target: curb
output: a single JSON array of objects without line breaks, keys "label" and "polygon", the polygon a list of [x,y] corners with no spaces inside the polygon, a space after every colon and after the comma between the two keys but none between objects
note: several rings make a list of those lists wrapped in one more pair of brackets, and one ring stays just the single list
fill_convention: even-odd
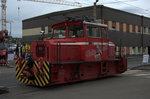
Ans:
[{"label": "curb", "polygon": [[130,68],[130,70],[150,70],[150,64],[142,64],[144,65],[140,65],[135,67]]}]

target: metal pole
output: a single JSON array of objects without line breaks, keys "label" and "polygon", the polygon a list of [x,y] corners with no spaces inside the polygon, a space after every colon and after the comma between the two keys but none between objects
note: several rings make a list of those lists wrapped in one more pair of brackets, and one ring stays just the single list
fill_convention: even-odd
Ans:
[{"label": "metal pole", "polygon": [[103,15],[103,5],[101,5],[101,23],[104,24]]},{"label": "metal pole", "polygon": [[93,15],[94,22],[96,22],[97,13],[96,8],[96,3],[100,0],[96,0],[96,2],[94,2]]},{"label": "metal pole", "polygon": [[145,17],[141,16],[141,21],[142,31],[141,40],[142,52],[142,56],[143,54],[143,48],[144,50],[143,46],[144,48],[144,44],[143,41],[144,43],[143,39],[144,41],[143,36],[144,36],[143,33],[143,28],[144,30],[143,25],[143,18]]},{"label": "metal pole", "polygon": [[11,21],[10,24],[10,32],[9,36],[11,36]]},{"label": "metal pole", "polygon": [[94,4],[93,15],[94,23],[96,20],[96,2],[94,2]]}]

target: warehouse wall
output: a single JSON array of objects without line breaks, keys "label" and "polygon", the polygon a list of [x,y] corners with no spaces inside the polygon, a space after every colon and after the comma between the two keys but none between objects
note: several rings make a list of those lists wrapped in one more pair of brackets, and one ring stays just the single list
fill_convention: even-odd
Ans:
[{"label": "warehouse wall", "polygon": [[[141,46],[141,34],[137,33],[139,34],[135,33],[130,33],[119,31],[117,31],[109,30],[109,40],[113,42],[118,46],[120,45],[120,39],[121,41],[121,45],[124,46]],[[144,42],[144,47],[149,46],[150,46],[150,35],[145,35],[145,33],[143,38]]]},{"label": "warehouse wall", "polygon": [[[142,52],[142,48],[141,49],[142,41],[142,28],[143,30],[143,40],[144,48],[146,51],[147,54],[148,48],[150,48],[150,18],[145,18],[147,17],[140,16],[126,12],[118,10],[103,6],[97,6],[97,19],[99,20],[103,20],[104,23],[108,25],[109,33],[109,40],[113,42],[118,46],[120,46],[120,42],[121,40],[121,44],[126,52],[125,54],[137,54]],[[50,33],[50,27],[54,24],[64,21],[64,19],[67,17],[80,16],[88,16],[93,17],[93,7],[84,7],[86,8],[81,8],[63,11],[57,12],[52,13],[41,16],[36,17],[34,18],[23,20],[23,41],[26,42],[37,40],[40,36],[40,34],[39,34],[42,29],[45,28],[46,33]],[[143,22],[143,27],[142,24],[142,20]]]},{"label": "warehouse wall", "polygon": [[36,28],[26,29],[23,29],[23,36],[30,36],[39,35],[41,30],[41,27]]}]

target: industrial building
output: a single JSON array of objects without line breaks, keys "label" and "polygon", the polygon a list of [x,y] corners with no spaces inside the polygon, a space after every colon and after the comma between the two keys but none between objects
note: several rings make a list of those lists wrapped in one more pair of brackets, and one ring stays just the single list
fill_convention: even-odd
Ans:
[{"label": "industrial building", "polygon": [[[109,40],[113,42],[118,46],[121,46],[124,51],[124,55],[135,55],[150,54],[150,18],[145,17],[123,11],[118,10],[107,7],[102,5],[99,5],[95,8],[97,8],[96,13],[97,13],[96,16],[97,22],[103,23],[108,25],[109,33]],[[30,43],[33,41],[38,40],[41,35],[40,36],[40,31],[43,30],[45,31],[47,37],[51,35],[51,26],[54,24],[64,21],[66,17],[83,16],[88,16],[93,17],[93,6],[88,7],[80,8],[68,10],[63,11],[55,12],[40,16],[28,19],[23,20],[23,42],[26,43]]]}]

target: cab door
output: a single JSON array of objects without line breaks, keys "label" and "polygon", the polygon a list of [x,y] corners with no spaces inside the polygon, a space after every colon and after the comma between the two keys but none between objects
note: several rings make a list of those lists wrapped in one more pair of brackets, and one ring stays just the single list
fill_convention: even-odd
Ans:
[{"label": "cab door", "polygon": [[86,56],[88,56],[88,59],[91,59],[87,61],[98,61],[102,60],[102,48],[100,40],[101,40],[100,26],[96,25],[93,25],[89,24],[87,25],[86,26],[86,34],[87,42],[90,44],[86,47],[85,51],[86,49]]},{"label": "cab door", "polygon": [[108,35],[107,27],[100,27],[101,37],[100,41],[102,46],[103,58],[103,60],[108,60],[108,56],[109,52],[108,54],[109,50],[109,46]]}]

